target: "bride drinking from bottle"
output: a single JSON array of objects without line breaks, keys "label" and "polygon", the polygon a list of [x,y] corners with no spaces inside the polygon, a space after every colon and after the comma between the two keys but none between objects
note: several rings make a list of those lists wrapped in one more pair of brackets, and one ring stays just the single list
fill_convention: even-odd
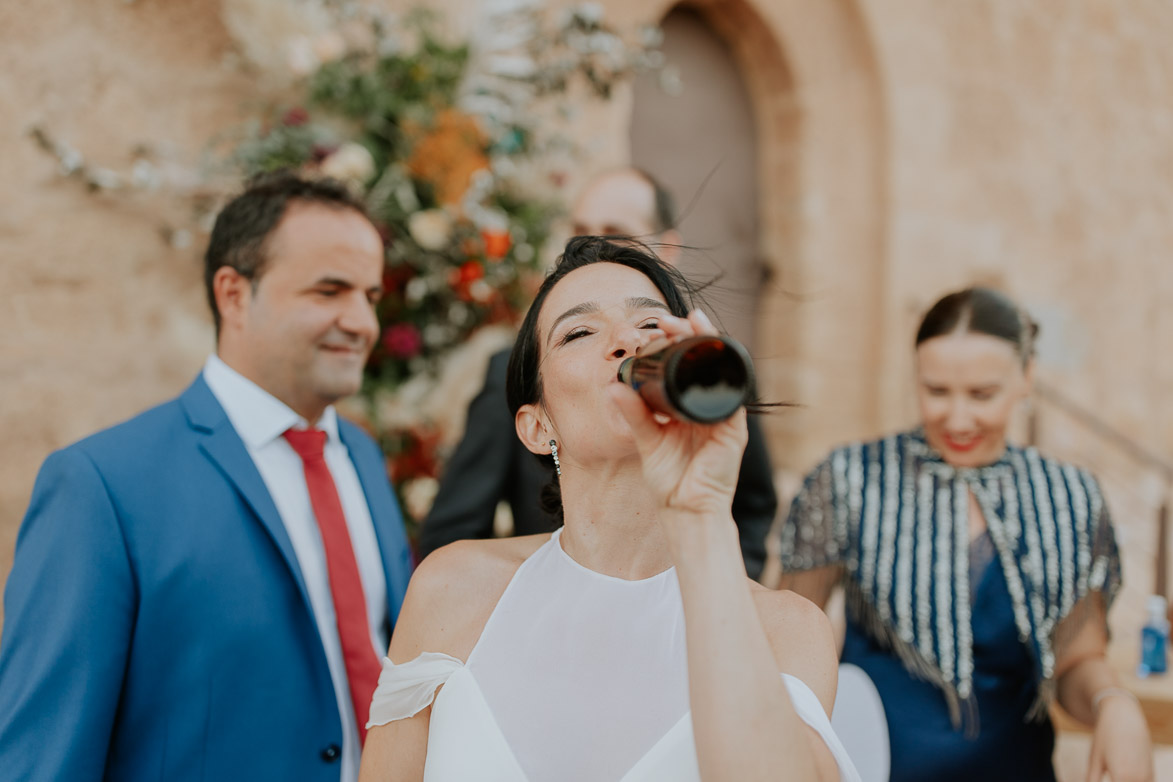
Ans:
[{"label": "bride drinking from bottle", "polygon": [[427,557],[411,582],[375,697],[361,771],[362,782],[497,780],[815,780],[858,779],[827,721],[836,687],[836,657],[830,625],[818,607],[791,593],[770,591],[747,579],[730,510],[746,433],[744,408],[716,424],[691,424],[651,411],[639,394],[616,378],[624,359],[685,338],[717,333],[707,318],[694,308],[680,275],[641,248],[593,237],[573,238],[539,291],[519,334],[509,365],[508,396],[520,438],[537,457],[552,461],[559,473],[547,494],[565,525],[551,535],[454,543]]}]

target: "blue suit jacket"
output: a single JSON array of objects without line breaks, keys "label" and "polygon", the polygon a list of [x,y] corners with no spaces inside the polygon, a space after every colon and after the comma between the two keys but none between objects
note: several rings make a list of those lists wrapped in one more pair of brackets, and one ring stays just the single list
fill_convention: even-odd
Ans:
[{"label": "blue suit jacket", "polygon": [[[0,778],[28,780],[339,780],[342,729],[330,673],[295,554],[275,506],[244,445],[201,376],[179,398],[50,455],[42,467],[17,542],[14,565],[5,592],[4,632],[0,640]],[[339,428],[366,494],[386,576],[390,625],[395,621],[410,575],[411,561],[401,517],[385,473],[382,455],[373,441],[353,425],[340,421]]]}]

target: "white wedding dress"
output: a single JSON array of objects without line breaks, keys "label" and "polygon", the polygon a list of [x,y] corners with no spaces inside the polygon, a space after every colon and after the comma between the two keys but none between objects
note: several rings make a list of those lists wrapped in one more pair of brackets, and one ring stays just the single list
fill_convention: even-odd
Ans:
[{"label": "white wedding dress", "polygon": [[[519,567],[488,620],[467,662],[440,653],[427,653],[399,666],[386,659],[370,711],[370,727],[412,716],[432,703],[424,782],[465,782],[472,779],[499,782],[700,782],[689,709],[683,606],[674,568],[640,581],[627,581],[590,571],[571,559],[560,546],[560,529]],[[798,678],[782,674],[797,714],[821,735],[838,762],[843,780],[859,780],[817,698]]]}]

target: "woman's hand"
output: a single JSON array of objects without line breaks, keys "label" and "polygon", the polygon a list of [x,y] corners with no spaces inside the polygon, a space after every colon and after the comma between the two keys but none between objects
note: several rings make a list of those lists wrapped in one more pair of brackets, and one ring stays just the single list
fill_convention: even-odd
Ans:
[{"label": "woman's hand", "polygon": [[1153,782],[1154,776],[1151,744],[1146,722],[1138,703],[1121,694],[1105,697],[1099,704],[1095,722],[1088,772],[1087,782],[1101,782],[1105,775],[1113,782]]},{"label": "woman's hand", "polygon": [[[681,422],[653,412],[636,392],[625,384],[614,383],[608,391],[631,427],[641,458],[645,478],[662,506],[669,510],[697,514],[729,514],[747,438],[745,410],[741,409],[726,421],[710,425]],[[717,331],[707,316],[695,309],[686,319],[663,315],[658,323],[666,338],[641,347],[639,354],[655,352],[666,345],[694,335],[717,335]]]},{"label": "woman's hand", "polygon": [[[1105,604],[1099,592],[1092,592],[1081,600],[1060,624],[1055,635],[1066,637],[1065,650],[1056,662],[1057,700],[1066,712],[1076,719],[1094,728],[1086,782],[1102,782],[1106,774],[1112,782],[1153,782],[1152,746],[1144,715],[1138,703],[1123,687],[1105,657],[1108,643]],[[1068,623],[1074,623],[1075,631],[1068,630]]]}]

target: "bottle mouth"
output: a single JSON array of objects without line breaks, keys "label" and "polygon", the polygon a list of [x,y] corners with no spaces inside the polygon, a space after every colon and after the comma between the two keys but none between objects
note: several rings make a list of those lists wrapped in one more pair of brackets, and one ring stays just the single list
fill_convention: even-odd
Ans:
[{"label": "bottle mouth", "polygon": [[639,391],[645,382],[655,378],[658,391],[653,395],[661,398],[661,402],[648,402],[676,418],[704,424],[713,424],[726,420],[754,398],[755,381],[752,360],[743,346],[730,338],[714,335],[698,335],[680,341],[653,354],[642,356],[629,356],[620,363],[616,375],[617,380]]},{"label": "bottle mouth", "polygon": [[740,344],[725,338],[715,336],[709,339],[699,340],[686,350],[673,355],[667,368],[676,381],[667,390],[674,406],[690,419],[700,423],[717,423],[730,417],[752,397],[754,382],[752,362]]},{"label": "bottle mouth", "polygon": [[631,369],[636,357],[633,355],[623,360],[619,366],[617,373],[617,381],[627,384],[631,384]]}]

